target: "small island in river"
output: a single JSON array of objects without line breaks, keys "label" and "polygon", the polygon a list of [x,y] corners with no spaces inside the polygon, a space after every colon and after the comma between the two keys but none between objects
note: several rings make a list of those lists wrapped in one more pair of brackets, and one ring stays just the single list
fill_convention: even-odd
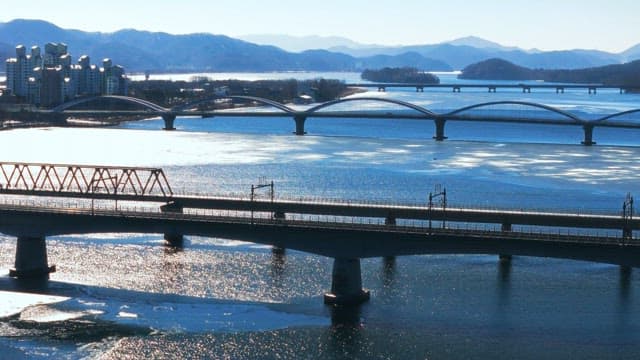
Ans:
[{"label": "small island in river", "polygon": [[361,77],[362,79],[374,82],[389,83],[408,83],[431,84],[439,84],[440,80],[436,75],[426,72],[421,71],[416,68],[409,67],[393,68],[386,67],[378,70],[367,69],[362,72]]}]

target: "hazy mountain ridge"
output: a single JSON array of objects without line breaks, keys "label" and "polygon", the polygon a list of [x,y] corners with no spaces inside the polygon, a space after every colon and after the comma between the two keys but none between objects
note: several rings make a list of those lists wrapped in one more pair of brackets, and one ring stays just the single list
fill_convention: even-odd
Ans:
[{"label": "hazy mountain ridge", "polygon": [[42,20],[15,20],[0,24],[0,62],[14,55],[14,48],[17,44],[42,46],[48,42],[66,42],[74,59],[84,54],[91,56],[93,63],[99,63],[102,58],[109,57],[129,71],[257,71],[361,71],[368,68],[399,67],[408,66],[430,71],[446,71],[462,69],[471,64],[492,58],[501,58],[525,67],[555,69],[561,68],[574,69],[620,63],[640,58],[640,44],[620,54],[588,50],[574,50],[547,52],[531,51],[502,45],[472,36],[441,44],[386,47],[369,47],[341,37],[304,37],[300,39],[319,39],[329,45],[328,41],[353,47],[334,47],[324,50],[309,50],[293,53],[274,46],[256,44],[222,35],[203,34],[175,35],[162,32],[153,32],[125,29],[112,33],[86,32],[78,30],[67,30]]},{"label": "hazy mountain ridge", "polygon": [[[57,26],[41,20],[16,20],[6,23],[0,23],[0,43],[13,44],[22,44],[28,47],[35,45],[43,46],[46,42],[63,42],[69,44],[69,50],[74,58],[87,53],[95,64],[105,57],[111,58],[117,63],[122,65],[129,71],[293,71],[297,70],[320,71],[363,71],[363,66],[382,67],[388,64],[398,64],[404,66],[417,66],[424,70],[451,70],[450,65],[426,59],[420,55],[402,56],[397,59],[381,58],[359,59],[349,55],[325,50],[309,50],[298,53],[288,52],[274,46],[259,45],[225,36],[199,33],[186,35],[174,35],[162,32],[153,32],[125,29],[112,33],[94,33],[75,30],[65,30]],[[12,44],[7,55],[0,46],[0,62],[14,55],[13,48],[16,46]]]},{"label": "hazy mountain ridge", "polygon": [[264,45],[270,45],[278,47],[286,51],[293,52],[302,52],[307,50],[322,49],[330,50],[331,48],[343,46],[350,48],[363,48],[372,47],[373,45],[367,45],[358,43],[348,38],[337,36],[319,36],[315,35],[305,36],[296,36],[281,34],[252,34],[248,35],[239,36],[238,39],[257,44]]}]

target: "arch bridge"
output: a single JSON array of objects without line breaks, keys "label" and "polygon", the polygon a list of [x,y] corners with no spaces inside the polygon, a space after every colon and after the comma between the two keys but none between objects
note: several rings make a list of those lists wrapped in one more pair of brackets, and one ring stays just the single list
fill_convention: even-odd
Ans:
[{"label": "arch bridge", "polygon": [[[146,100],[124,96],[102,96],[74,100],[47,111],[58,116],[126,116],[131,115],[153,117],[157,116],[163,118],[165,130],[175,130],[174,121],[179,116],[217,117],[288,117],[294,119],[296,136],[306,134],[305,125],[307,118],[348,118],[397,119],[434,121],[435,131],[433,138],[437,141],[446,140],[445,125],[447,121],[519,123],[580,126],[584,133],[582,144],[589,146],[594,144],[593,131],[595,127],[607,127],[640,129],[640,108],[607,115],[596,119],[584,119],[571,112],[544,104],[522,101],[494,101],[475,104],[446,112],[437,112],[412,103],[394,99],[374,97],[352,97],[334,100],[305,108],[291,107],[272,100],[258,97],[229,95],[231,96],[215,96],[170,108],[163,107]],[[126,106],[130,110],[98,109],[86,109],[90,105],[105,101]],[[202,106],[212,102],[224,103],[230,108],[209,110]],[[233,107],[234,102],[242,102],[242,107]],[[354,103],[365,104],[365,108],[359,109]]]}]

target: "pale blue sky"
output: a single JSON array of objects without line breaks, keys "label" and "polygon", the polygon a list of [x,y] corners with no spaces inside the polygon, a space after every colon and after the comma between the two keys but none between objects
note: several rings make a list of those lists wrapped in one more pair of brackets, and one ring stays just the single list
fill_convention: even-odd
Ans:
[{"label": "pale blue sky", "polygon": [[0,15],[0,23],[17,18],[44,19],[62,27],[91,31],[111,32],[124,28],[166,32],[178,34],[201,32],[234,36],[250,34],[281,33],[292,35],[332,35],[343,36],[362,43],[372,43],[388,45],[431,44],[471,35],[482,37],[509,46],[547,50],[582,48],[620,52],[640,42],[640,0],[451,0],[434,1],[430,0],[318,0],[314,1],[286,0],[271,1],[249,0],[108,0],[104,1],[46,0],[11,1],[11,6],[3,6]]}]

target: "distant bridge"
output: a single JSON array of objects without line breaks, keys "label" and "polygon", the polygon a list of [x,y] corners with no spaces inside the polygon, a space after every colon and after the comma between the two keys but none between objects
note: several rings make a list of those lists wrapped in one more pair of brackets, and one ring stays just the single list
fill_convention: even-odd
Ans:
[{"label": "distant bridge", "polygon": [[622,94],[632,90],[637,90],[637,88],[632,88],[628,86],[620,85],[584,84],[530,84],[526,83],[512,84],[494,83],[480,84],[460,83],[438,84],[414,83],[386,83],[365,82],[361,83],[347,83],[346,86],[351,87],[377,88],[379,92],[384,92],[388,88],[415,88],[417,92],[423,92],[425,88],[450,88],[453,92],[458,93],[465,89],[487,89],[488,92],[495,93],[499,89],[519,89],[524,93],[531,93],[531,89],[538,89],[555,90],[556,93],[563,93],[569,89],[582,89],[587,90],[589,94],[597,94],[597,90],[617,90]]},{"label": "distant bridge", "polygon": [[[0,195],[15,197],[0,200],[0,232],[17,237],[15,268],[11,274],[18,277],[47,276],[52,269],[47,262],[46,237],[54,235],[111,232],[132,233],[161,233],[171,244],[180,245],[183,235],[190,235],[242,240],[308,252],[334,258],[332,290],[324,299],[329,303],[357,303],[368,299],[368,293],[362,289],[360,258],[424,254],[496,254],[507,260],[513,255],[565,258],[616,264],[627,267],[640,267],[640,244],[632,233],[640,228],[640,220],[633,217],[633,198],[624,201],[622,214],[587,215],[574,213],[489,210],[426,205],[420,206],[266,199],[182,196],[149,188],[146,192],[139,191],[141,182],[129,181],[134,173],[153,182],[164,183],[164,174],[157,169],[109,167],[111,174],[104,176],[103,167],[54,164],[0,163]],[[91,199],[91,204],[68,206],[53,199]],[[102,174],[95,177],[100,187],[85,187],[84,174]],[[114,201],[113,207],[93,207],[95,199]],[[581,228],[586,233],[575,236],[558,228]],[[18,195],[29,196],[28,200],[15,200]],[[592,229],[609,230],[604,235]],[[535,233],[527,230],[530,226],[536,227]]]},{"label": "distant bridge", "polygon": [[[305,135],[305,123],[308,118],[356,118],[379,119],[400,119],[426,121],[434,121],[435,133],[433,137],[436,141],[445,141],[445,125],[447,121],[492,122],[580,126],[584,133],[582,145],[594,145],[593,133],[594,127],[605,127],[635,129],[640,129],[640,108],[611,114],[594,119],[584,119],[571,112],[543,104],[523,101],[495,101],[476,104],[445,112],[439,113],[415,104],[393,99],[373,97],[351,97],[327,102],[300,110],[268,99],[246,96],[218,96],[200,100],[191,104],[181,105],[170,109],[136,98],[121,96],[104,96],[74,100],[50,110],[41,111],[60,117],[135,116],[162,117],[166,130],[173,130],[175,120],[178,116],[217,117],[291,117],[295,123],[295,135]],[[259,109],[246,107],[224,110],[201,110],[200,105],[221,100],[230,102],[239,101],[244,105],[262,105]],[[78,107],[91,105],[103,100],[113,101],[137,107],[141,110],[127,110],[75,109]],[[384,108],[359,110],[354,108],[353,103],[372,103],[378,106],[392,106],[394,109]]]}]

